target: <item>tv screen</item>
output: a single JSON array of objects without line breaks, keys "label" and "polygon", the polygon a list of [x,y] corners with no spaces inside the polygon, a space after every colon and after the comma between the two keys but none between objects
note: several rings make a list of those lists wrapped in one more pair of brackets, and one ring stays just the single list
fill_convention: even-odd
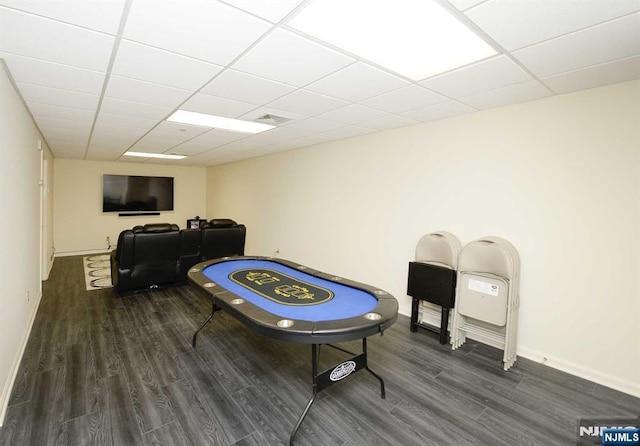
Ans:
[{"label": "tv screen", "polygon": [[104,174],[103,179],[103,212],[137,212],[174,210],[174,178],[168,177],[133,176]]}]

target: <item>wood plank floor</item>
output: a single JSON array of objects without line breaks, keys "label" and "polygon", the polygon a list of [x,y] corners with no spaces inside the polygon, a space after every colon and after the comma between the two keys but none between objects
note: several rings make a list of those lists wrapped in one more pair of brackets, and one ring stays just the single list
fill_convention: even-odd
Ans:
[{"label": "wood plank floor", "polygon": [[[310,346],[282,342],[256,335],[223,311],[201,332],[196,350],[189,345],[192,334],[210,311],[210,302],[188,286],[118,296],[111,290],[85,291],[81,257],[56,258],[50,279],[44,283],[43,296],[14,387],[4,425],[0,430],[0,445],[216,445],[225,446],[284,445],[311,392]],[[422,330],[410,334],[408,317],[403,317],[382,336],[369,337],[369,366],[385,379],[387,398],[381,400],[378,382],[364,370],[321,393],[296,436],[296,445],[575,445],[578,418],[590,416],[639,416],[640,400],[521,358],[509,372],[502,371],[501,352],[471,341],[455,352],[439,344],[436,335]],[[341,352],[325,347],[321,355],[321,364],[326,368],[345,359]],[[358,352],[359,342],[342,344]]]}]

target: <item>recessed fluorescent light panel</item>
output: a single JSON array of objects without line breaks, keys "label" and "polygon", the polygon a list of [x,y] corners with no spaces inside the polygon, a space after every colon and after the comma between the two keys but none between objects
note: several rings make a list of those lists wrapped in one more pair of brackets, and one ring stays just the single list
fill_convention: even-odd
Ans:
[{"label": "recessed fluorescent light panel", "polygon": [[178,110],[169,117],[167,121],[219,129],[252,134],[259,133],[275,127],[271,125],[216,116],[182,110]]},{"label": "recessed fluorescent light panel", "polygon": [[287,25],[311,36],[414,80],[420,80],[495,55],[496,51],[433,0],[316,0],[294,17]]},{"label": "recessed fluorescent light panel", "polygon": [[124,153],[125,156],[151,158],[172,159],[177,160],[186,158],[186,155],[168,154],[149,153],[143,152],[137,152],[129,151]]}]

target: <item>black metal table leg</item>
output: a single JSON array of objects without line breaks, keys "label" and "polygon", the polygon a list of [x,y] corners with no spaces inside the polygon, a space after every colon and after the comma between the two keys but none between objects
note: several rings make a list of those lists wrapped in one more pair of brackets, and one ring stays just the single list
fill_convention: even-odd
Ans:
[{"label": "black metal table leg", "polygon": [[300,416],[290,436],[289,445],[293,446],[295,436],[298,430],[311,407],[317,395],[318,356],[318,348],[317,344],[312,344],[312,364],[313,386],[313,393],[306,406],[304,410]]},{"label": "black metal table leg", "polygon": [[362,354],[355,354],[333,344],[325,344],[329,346],[354,356],[339,364],[318,374],[319,362],[319,353],[320,345],[316,344],[312,344],[312,373],[313,393],[301,415],[300,415],[290,436],[289,445],[293,446],[296,434],[319,392],[347,377],[357,370],[364,368],[376,378],[380,382],[381,398],[385,399],[385,387],[384,380],[377,374],[369,368],[367,358],[367,344],[366,337],[362,339]]},{"label": "black metal table leg", "polygon": [[[370,373],[376,378],[379,380],[381,387],[381,398],[384,399],[386,398],[384,380],[378,375],[369,368],[368,363],[369,362],[366,362],[365,369]],[[367,355],[367,348],[366,337],[362,339],[363,349],[364,354]]]},{"label": "black metal table leg", "polygon": [[193,336],[192,341],[192,347],[196,349],[196,338],[198,334],[209,322],[213,317],[214,314],[216,310],[216,306],[214,301],[212,298],[212,308],[211,313],[207,318],[196,331]]}]

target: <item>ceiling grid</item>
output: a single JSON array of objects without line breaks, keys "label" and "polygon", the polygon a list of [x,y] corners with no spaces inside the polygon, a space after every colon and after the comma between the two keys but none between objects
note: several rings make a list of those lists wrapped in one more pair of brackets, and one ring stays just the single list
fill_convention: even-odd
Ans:
[{"label": "ceiling grid", "polygon": [[[9,74],[55,157],[76,159],[165,163],[207,166],[372,133],[477,111],[640,78],[640,0],[547,0],[527,1],[497,0],[392,0],[351,0],[350,4],[367,5],[350,12],[350,20],[343,2],[336,0],[191,0],[114,0],[41,2],[30,0],[0,0],[0,53]],[[449,50],[450,38],[420,37],[425,29],[411,29],[409,23],[426,23],[425,12],[444,10],[483,50],[466,62],[459,49]],[[276,128],[255,134],[231,132],[218,128],[198,127],[167,121],[178,110],[265,123],[264,116],[278,117],[267,121]],[[428,61],[430,53],[451,56],[454,65],[434,73],[407,70],[393,58],[404,54],[418,62]],[[122,157],[127,150],[149,153],[182,153],[188,157],[175,161]],[[405,36],[405,43],[389,43],[391,63],[359,45],[369,40],[382,47],[399,35]],[[319,26],[323,16],[344,34],[360,40],[341,44]],[[343,5],[340,21],[321,8],[330,4]],[[419,3],[423,15],[416,21],[408,12],[413,3]],[[379,9],[383,15],[373,27],[364,22]]]}]

